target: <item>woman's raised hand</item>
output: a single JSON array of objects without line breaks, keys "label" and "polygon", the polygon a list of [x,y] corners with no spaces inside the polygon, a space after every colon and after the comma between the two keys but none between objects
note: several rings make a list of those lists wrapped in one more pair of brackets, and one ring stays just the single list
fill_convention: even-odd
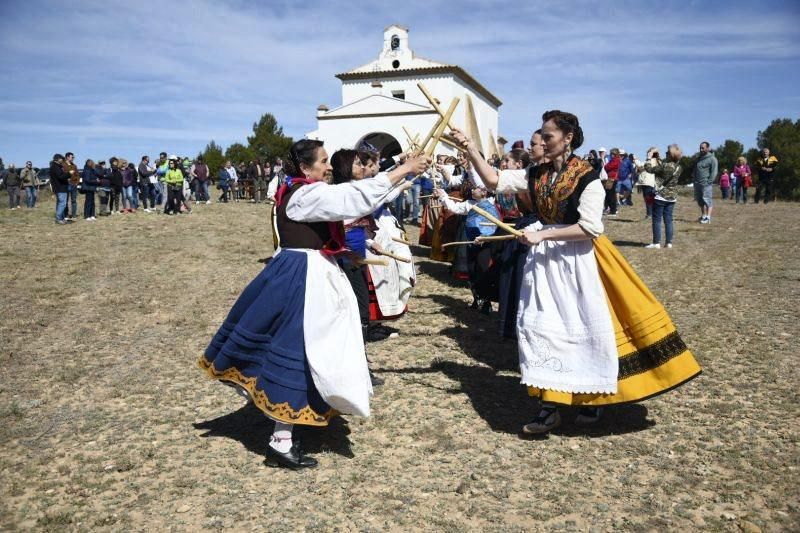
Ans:
[{"label": "woman's raised hand", "polygon": [[474,148],[474,142],[461,130],[457,128],[453,128],[450,133],[453,138],[466,149]]},{"label": "woman's raised hand", "polygon": [[407,168],[409,174],[418,175],[423,173],[427,169],[430,164],[432,160],[429,156],[423,154],[415,156],[412,156],[407,159],[404,164]]}]

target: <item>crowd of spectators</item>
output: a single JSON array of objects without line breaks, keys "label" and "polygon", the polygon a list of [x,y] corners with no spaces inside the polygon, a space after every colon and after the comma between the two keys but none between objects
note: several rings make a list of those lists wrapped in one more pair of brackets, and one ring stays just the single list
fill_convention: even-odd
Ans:
[{"label": "crowd of spectators", "polygon": [[138,165],[123,158],[113,157],[103,160],[86,159],[82,169],[78,169],[72,151],[65,154],[55,154],[44,175],[28,161],[20,172],[12,163],[5,169],[0,159],[0,182],[7,192],[10,210],[21,209],[21,199],[24,194],[26,208],[36,208],[40,192],[46,187],[51,190],[55,199],[55,223],[61,225],[79,220],[79,198],[83,197],[83,220],[94,221],[99,217],[140,212],[173,215],[192,212],[191,204],[212,204],[212,186],[220,193],[215,201],[223,203],[247,200],[257,203],[265,202],[284,179],[281,158],[276,158],[273,162],[257,159],[235,165],[228,160],[214,176],[202,156],[193,159],[162,153],[152,163],[149,156],[142,156]]}]

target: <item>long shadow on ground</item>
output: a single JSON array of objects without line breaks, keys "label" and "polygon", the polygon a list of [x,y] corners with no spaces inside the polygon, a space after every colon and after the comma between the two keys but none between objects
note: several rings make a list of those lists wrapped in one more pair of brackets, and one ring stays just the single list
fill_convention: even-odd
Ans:
[{"label": "long shadow on ground", "polygon": [[[274,423],[269,419],[252,403],[248,404],[235,411],[214,419],[193,424],[194,428],[200,430],[207,430],[200,437],[222,437],[240,442],[247,450],[260,455],[265,455],[269,437],[273,431]],[[303,449],[310,453],[318,453],[324,451],[329,451],[348,458],[352,458],[351,444],[347,436],[350,432],[344,419],[336,417],[331,420],[329,426],[322,428],[316,428],[308,426],[296,426],[293,437],[301,443]]]},{"label": "long shadow on ground", "polygon": [[[461,387],[454,389],[444,389],[426,384],[421,380],[416,383],[446,391],[451,394],[466,394],[477,414],[495,431],[511,434],[520,434],[522,426],[533,418],[539,408],[538,401],[529,397],[517,376],[501,375],[491,368],[477,365],[466,365],[448,361],[435,361],[428,367],[412,367],[393,369],[379,369],[384,373],[409,374],[425,374],[441,372],[451,379],[459,383]],[[551,432],[557,435],[594,438],[617,434],[624,434],[638,432],[652,427],[655,423],[647,419],[648,411],[646,407],[640,404],[630,404],[608,408],[599,422],[590,426],[581,426],[574,424],[577,408],[562,408],[563,425]]]},{"label": "long shadow on ground", "polygon": [[620,240],[615,240],[611,242],[618,247],[632,247],[641,248],[645,246],[645,244],[641,242],[636,241]]},{"label": "long shadow on ground", "polygon": [[489,315],[485,315],[474,309],[469,308],[463,300],[444,294],[434,294],[428,297],[441,307],[441,313],[453,318],[459,325],[444,329],[439,333],[456,341],[462,351],[469,357],[491,367],[497,371],[504,370],[519,371],[518,356],[516,340],[504,339],[499,333],[498,313],[493,312]]}]

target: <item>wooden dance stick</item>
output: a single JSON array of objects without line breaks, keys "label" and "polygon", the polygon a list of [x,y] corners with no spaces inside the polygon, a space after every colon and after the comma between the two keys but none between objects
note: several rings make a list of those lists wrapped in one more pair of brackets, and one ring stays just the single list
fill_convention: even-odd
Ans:
[{"label": "wooden dance stick", "polygon": [[410,245],[411,244],[409,241],[396,237],[392,237],[391,240],[398,243],[406,245]]},{"label": "wooden dance stick", "polygon": [[[430,195],[423,195],[419,197],[419,199],[432,198],[438,198],[437,195],[432,194]],[[457,198],[452,196],[448,196],[449,199],[459,202],[463,201],[463,198]]]},{"label": "wooden dance stick", "polygon": [[418,147],[419,133],[414,136],[411,135],[405,126],[401,126],[404,131],[406,135],[409,142],[410,146],[414,148]]},{"label": "wooden dance stick", "polygon": [[454,242],[446,243],[441,245],[442,248],[450,247],[451,246],[468,245],[475,244],[474,241],[456,241]]},{"label": "wooden dance stick", "polygon": [[[424,152],[427,155],[431,155],[435,147],[438,142],[438,138],[441,137],[441,133],[439,133],[435,142],[430,150],[430,154],[428,154],[428,145],[440,129],[443,132],[446,125],[445,118],[441,116],[440,120],[436,121],[433,127],[426,136],[421,143],[419,143],[417,152],[414,154],[419,155]],[[451,117],[460,100],[457,96],[452,101],[449,109],[448,110],[449,116]],[[448,116],[447,120],[449,120]]]},{"label": "wooden dance stick", "polygon": [[425,155],[432,157],[436,147],[438,144],[459,102],[459,98],[455,97],[452,101],[450,106],[445,114],[441,119],[437,128],[434,136],[424,150]]},{"label": "wooden dance stick", "polygon": [[451,140],[447,137],[443,135],[440,140],[441,142],[450,146],[459,151],[459,152],[466,153],[466,149],[462,146]]},{"label": "wooden dance stick", "polygon": [[358,265],[365,265],[384,266],[388,266],[389,262],[388,259],[378,258],[368,258],[358,260]]},{"label": "wooden dance stick", "polygon": [[476,205],[472,205],[470,208],[487,219],[503,230],[510,234],[518,237],[523,235],[524,233],[503,222],[495,217],[490,213],[484,210]]},{"label": "wooden dance stick", "polygon": [[518,238],[514,235],[502,235],[500,236],[480,236],[475,239],[477,242],[494,241],[499,241],[515,239]]},{"label": "wooden dance stick", "polygon": [[479,225],[482,226],[495,226],[495,224],[491,222],[480,222]]},{"label": "wooden dance stick", "polygon": [[380,255],[392,258],[393,259],[406,263],[411,263],[411,259],[406,257],[397,255],[391,252],[387,251],[383,250],[385,251],[377,252]]},{"label": "wooden dance stick", "polygon": [[[422,82],[418,82],[417,85],[418,87],[434,109],[440,116],[440,117],[444,118],[445,114],[440,107],[437,102],[427,89]],[[454,127],[450,121],[450,117],[447,120],[447,127],[452,130]]]}]

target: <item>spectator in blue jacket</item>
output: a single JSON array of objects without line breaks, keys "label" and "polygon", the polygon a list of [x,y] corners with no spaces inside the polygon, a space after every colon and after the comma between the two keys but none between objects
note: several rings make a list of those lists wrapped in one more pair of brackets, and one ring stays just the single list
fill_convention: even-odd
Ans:
[{"label": "spectator in blue jacket", "polygon": [[619,196],[619,204],[624,205],[633,206],[632,197],[633,178],[635,177],[635,167],[633,161],[633,154],[628,155],[622,150],[620,150],[622,157],[618,173],[617,185]]},{"label": "spectator in blue jacket", "polygon": [[[218,179],[217,188],[221,190],[222,192],[221,196],[219,197],[218,202],[228,203],[228,192],[230,188],[230,176],[226,168],[222,167],[218,174]],[[226,164],[230,164],[229,162]]]}]

